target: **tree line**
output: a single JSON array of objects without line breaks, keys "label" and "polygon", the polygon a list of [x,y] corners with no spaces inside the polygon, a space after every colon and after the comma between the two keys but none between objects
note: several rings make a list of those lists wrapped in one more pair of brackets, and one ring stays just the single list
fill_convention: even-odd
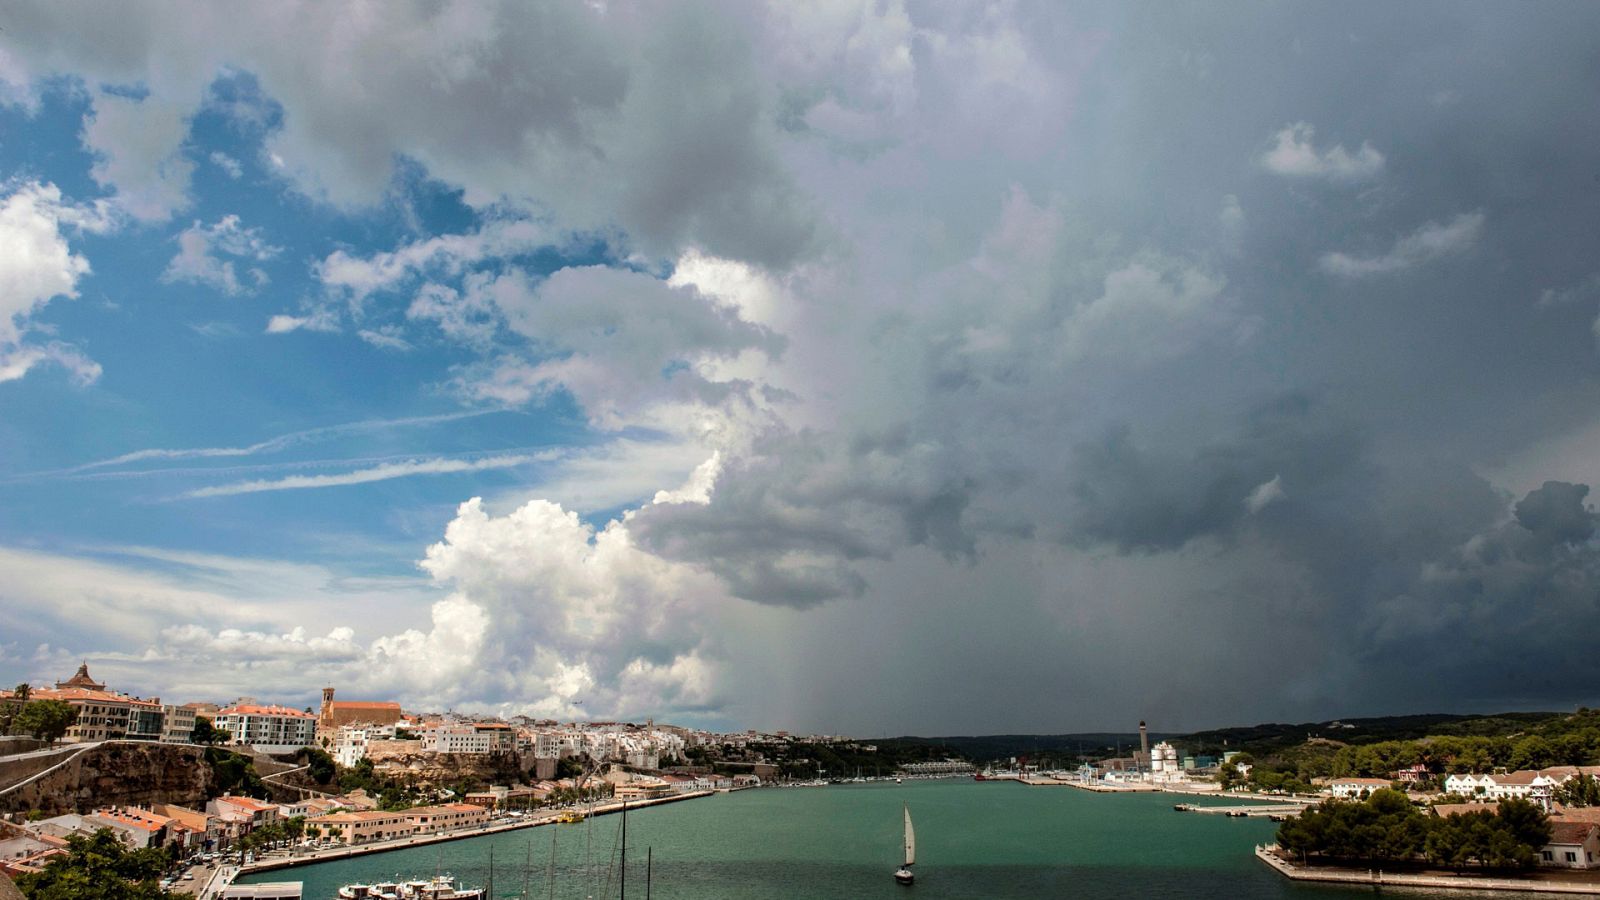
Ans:
[{"label": "tree line", "polygon": [[1526,869],[1538,864],[1540,849],[1550,842],[1552,828],[1546,815],[1537,805],[1522,799],[1504,800],[1496,807],[1438,817],[1417,807],[1401,792],[1381,788],[1363,801],[1329,800],[1281,824],[1276,840],[1283,849],[1309,863],[1313,857],[1331,862],[1408,864],[1421,861],[1458,870],[1471,866],[1498,869]]}]

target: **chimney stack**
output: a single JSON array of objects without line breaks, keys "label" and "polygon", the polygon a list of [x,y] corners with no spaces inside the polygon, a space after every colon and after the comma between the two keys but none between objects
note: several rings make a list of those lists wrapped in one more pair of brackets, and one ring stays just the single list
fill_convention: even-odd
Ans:
[{"label": "chimney stack", "polygon": [[1141,720],[1139,724],[1140,741],[1141,751],[1145,760],[1149,759],[1148,729],[1145,722]]}]

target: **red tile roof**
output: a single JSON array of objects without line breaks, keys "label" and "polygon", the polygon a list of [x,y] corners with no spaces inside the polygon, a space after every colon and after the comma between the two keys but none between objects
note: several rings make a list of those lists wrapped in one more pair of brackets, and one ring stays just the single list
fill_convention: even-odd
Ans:
[{"label": "red tile roof", "polygon": [[1600,826],[1590,822],[1582,822],[1551,820],[1552,835],[1549,844],[1572,845],[1579,845],[1587,842],[1590,837]]},{"label": "red tile roof", "polygon": [[218,716],[235,715],[275,716],[308,719],[316,719],[315,715],[298,710],[281,706],[237,705],[220,710]]}]

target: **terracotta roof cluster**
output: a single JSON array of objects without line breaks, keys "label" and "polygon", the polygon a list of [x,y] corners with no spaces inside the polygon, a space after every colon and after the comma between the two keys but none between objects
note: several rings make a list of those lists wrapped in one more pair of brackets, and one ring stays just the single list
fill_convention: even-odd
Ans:
[{"label": "terracotta roof cluster", "polygon": [[106,809],[91,813],[94,817],[151,832],[158,831],[172,821],[165,817],[133,810]]},{"label": "terracotta roof cluster", "polygon": [[255,811],[262,811],[277,808],[277,804],[267,802],[244,796],[225,795],[225,796],[217,798],[217,802],[226,802],[244,809]]},{"label": "terracotta roof cluster", "polygon": [[379,821],[389,821],[404,818],[404,814],[399,812],[371,811],[351,811],[331,813],[314,817],[315,821],[322,823],[333,823],[337,824]]},{"label": "terracotta roof cluster", "polygon": [[231,706],[219,711],[218,716],[237,715],[249,715],[274,716],[307,719],[316,719],[314,715],[303,711],[281,706],[268,706],[249,704]]}]

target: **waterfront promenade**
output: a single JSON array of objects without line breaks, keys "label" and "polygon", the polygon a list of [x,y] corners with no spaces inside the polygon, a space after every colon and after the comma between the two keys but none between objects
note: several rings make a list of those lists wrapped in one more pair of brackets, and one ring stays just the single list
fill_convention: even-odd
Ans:
[{"label": "waterfront promenade", "polygon": [[[391,840],[303,852],[291,851],[273,853],[215,877],[201,897],[213,896],[239,876],[297,867],[365,855],[447,842],[557,823],[560,817],[571,810],[551,810],[543,813],[510,820],[498,820],[484,825],[435,833],[413,835]],[[716,791],[698,791],[645,800],[629,801],[625,804],[630,810],[712,796]],[[595,804],[588,815],[597,816],[621,812],[625,803],[613,800]]]},{"label": "waterfront promenade", "polygon": [[1448,873],[1405,873],[1385,872],[1379,869],[1358,869],[1339,867],[1310,867],[1295,865],[1280,858],[1273,850],[1273,844],[1257,845],[1255,852],[1256,857],[1287,878],[1298,881],[1399,888],[1519,892],[1600,896],[1600,882],[1593,881],[1593,873],[1576,871],[1542,871],[1525,878],[1510,878]]}]

